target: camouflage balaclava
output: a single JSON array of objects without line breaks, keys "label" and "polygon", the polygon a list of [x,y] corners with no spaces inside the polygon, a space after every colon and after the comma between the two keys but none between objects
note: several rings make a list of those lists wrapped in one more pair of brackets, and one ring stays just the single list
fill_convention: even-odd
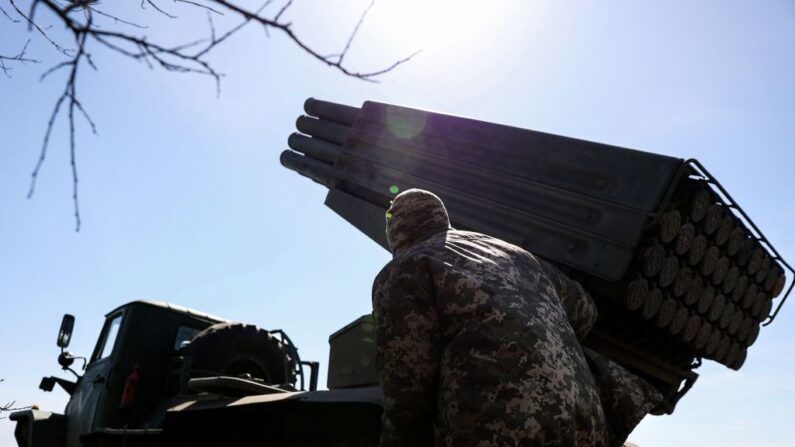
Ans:
[{"label": "camouflage balaclava", "polygon": [[386,215],[386,232],[389,245],[392,252],[397,254],[399,248],[401,252],[437,233],[450,229],[450,223],[446,208],[440,198],[431,192],[419,189],[408,189],[395,197]]}]

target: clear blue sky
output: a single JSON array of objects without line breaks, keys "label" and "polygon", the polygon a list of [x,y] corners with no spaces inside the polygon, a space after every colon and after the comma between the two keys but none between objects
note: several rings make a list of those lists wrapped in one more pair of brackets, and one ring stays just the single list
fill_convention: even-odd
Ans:
[{"label": "clear blue sky", "polygon": [[[795,5],[790,1],[601,1],[561,2],[499,1],[485,3],[378,0],[347,60],[356,69],[378,68],[421,47],[423,54],[373,84],[349,79],[307,57],[277,32],[269,38],[254,27],[230,40],[212,59],[226,75],[220,99],[207,77],[163,73],[101,51],[94,55],[100,72],[84,71],[78,90],[100,129],[95,138],[82,125],[78,133],[83,229],[74,233],[65,126],[58,124],[35,198],[24,199],[49,112],[62,87],[62,73],[40,84],[37,79],[47,63],[16,68],[13,79],[0,78],[0,375],[0,398],[62,411],[66,393],[37,391],[40,377],[57,373],[55,337],[62,313],[71,312],[78,318],[71,351],[89,354],[106,310],[136,298],[161,299],[290,333],[304,358],[327,362],[329,334],[370,309],[370,285],[389,255],[323,206],[325,189],[282,168],[277,160],[308,96],[357,105],[368,99],[397,103],[676,156],[699,158],[727,187],[784,255],[795,261],[793,154],[795,127]],[[646,418],[629,439],[643,446],[789,446],[795,442],[795,429],[789,420],[795,395],[795,315],[790,305],[772,326],[764,329],[739,373],[709,362],[700,369],[701,378],[672,416]],[[290,12],[296,30],[323,51],[337,52],[367,1],[302,1]],[[30,54],[51,63],[59,56],[38,38],[0,19],[0,53],[13,53],[31,36]],[[202,14],[176,24],[154,19],[151,34],[160,33],[176,43],[204,33]],[[0,420],[0,447],[12,446],[12,423]]]}]

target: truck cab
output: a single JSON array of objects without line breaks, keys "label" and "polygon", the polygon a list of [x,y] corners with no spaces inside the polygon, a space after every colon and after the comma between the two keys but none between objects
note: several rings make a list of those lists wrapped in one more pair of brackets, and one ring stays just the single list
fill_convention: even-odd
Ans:
[{"label": "truck cab", "polygon": [[[39,387],[50,392],[56,383],[71,395],[63,414],[31,410],[14,413],[11,418],[17,421],[16,438],[20,446],[39,445],[46,438],[45,446],[81,446],[106,429],[159,427],[171,399],[180,392],[184,363],[180,361],[180,349],[197,334],[208,327],[226,320],[201,312],[160,301],[133,301],[117,308],[108,313],[94,349],[88,360],[63,351],[67,346],[72,327],[62,327],[59,345],[63,350],[58,362],[76,377],[75,382],[53,377],[45,377]],[[75,360],[83,360],[83,375],[79,374],[71,367]],[[67,335],[64,344],[62,335]]]}]

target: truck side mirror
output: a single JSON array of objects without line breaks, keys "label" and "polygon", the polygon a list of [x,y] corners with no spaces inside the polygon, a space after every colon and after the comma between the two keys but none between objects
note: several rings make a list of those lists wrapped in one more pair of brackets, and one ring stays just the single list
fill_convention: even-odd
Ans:
[{"label": "truck side mirror", "polygon": [[57,340],[57,346],[63,349],[64,348],[68,347],[70,342],[75,320],[74,316],[66,313],[63,317]]}]

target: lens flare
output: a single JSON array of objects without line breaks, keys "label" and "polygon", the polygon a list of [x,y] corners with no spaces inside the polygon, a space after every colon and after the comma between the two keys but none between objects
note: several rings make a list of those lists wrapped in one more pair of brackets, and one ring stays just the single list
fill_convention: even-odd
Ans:
[{"label": "lens flare", "polygon": [[408,112],[404,109],[399,107],[389,106],[386,110],[386,124],[392,134],[402,139],[409,139],[413,138],[422,132],[426,126],[427,114],[423,113],[414,113]]}]

